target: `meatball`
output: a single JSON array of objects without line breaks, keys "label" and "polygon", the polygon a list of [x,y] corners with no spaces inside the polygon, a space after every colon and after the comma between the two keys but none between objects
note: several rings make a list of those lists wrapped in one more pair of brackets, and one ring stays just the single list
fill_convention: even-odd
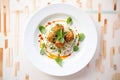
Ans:
[{"label": "meatball", "polygon": [[55,32],[50,32],[47,38],[48,40],[49,41],[53,43],[54,43],[54,39],[56,36]]},{"label": "meatball", "polygon": [[59,29],[63,29],[61,30],[64,31],[64,26],[61,24],[57,24],[53,29],[53,31],[57,32]]},{"label": "meatball", "polygon": [[65,41],[68,42],[72,41],[74,39],[74,35],[73,31],[68,31],[65,37]]},{"label": "meatball", "polygon": [[56,41],[55,44],[57,48],[62,48],[64,45],[65,44],[59,41]]}]

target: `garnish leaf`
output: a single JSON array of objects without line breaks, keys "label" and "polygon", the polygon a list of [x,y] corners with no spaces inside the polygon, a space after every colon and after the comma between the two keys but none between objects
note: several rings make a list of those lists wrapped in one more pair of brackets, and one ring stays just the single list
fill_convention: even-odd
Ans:
[{"label": "garnish leaf", "polygon": [[85,37],[84,33],[80,33],[79,38],[80,41],[82,41],[86,38]]},{"label": "garnish leaf", "polygon": [[56,32],[57,38],[56,36],[55,41],[59,41],[58,40],[63,43],[64,43],[65,39],[64,41],[64,38],[67,33],[68,32],[63,32],[61,28]]},{"label": "garnish leaf", "polygon": [[72,19],[73,18],[69,17],[67,19],[67,24],[72,24]]},{"label": "garnish leaf", "polygon": [[55,60],[58,65],[62,67],[62,59],[60,57],[56,57]]},{"label": "garnish leaf", "polygon": [[40,32],[43,34],[47,33],[46,32],[46,30],[44,26],[40,25],[39,28]]},{"label": "garnish leaf", "polygon": [[64,43],[64,41],[65,41],[63,37],[60,39],[60,42]]},{"label": "garnish leaf", "polygon": [[65,37],[67,33],[68,32],[64,32],[63,35],[63,37]]},{"label": "garnish leaf", "polygon": [[45,49],[43,48],[41,48],[40,53],[42,55],[46,54],[45,53]]},{"label": "garnish leaf", "polygon": [[40,49],[40,54],[43,55],[45,54],[45,48],[46,46],[44,42],[42,45],[41,51]]},{"label": "garnish leaf", "polygon": [[79,47],[78,46],[74,46],[73,49],[73,51],[78,51],[79,49]]}]

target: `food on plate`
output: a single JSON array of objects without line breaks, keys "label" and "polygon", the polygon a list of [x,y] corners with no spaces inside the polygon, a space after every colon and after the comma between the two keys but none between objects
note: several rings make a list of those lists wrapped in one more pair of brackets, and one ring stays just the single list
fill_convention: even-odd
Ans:
[{"label": "food on plate", "polygon": [[49,57],[51,59],[55,60],[58,65],[62,67],[63,63],[63,60],[74,54],[74,52],[80,51],[79,50],[80,42],[82,42],[85,38],[85,37],[84,33],[81,33],[77,32],[76,28],[74,28],[72,24],[73,24],[73,21],[71,17],[69,17],[65,20],[55,20],[47,22],[43,27],[43,25],[39,25],[39,30],[40,32],[38,38],[39,36],[38,41],[40,45],[40,53],[41,55],[45,55]]}]

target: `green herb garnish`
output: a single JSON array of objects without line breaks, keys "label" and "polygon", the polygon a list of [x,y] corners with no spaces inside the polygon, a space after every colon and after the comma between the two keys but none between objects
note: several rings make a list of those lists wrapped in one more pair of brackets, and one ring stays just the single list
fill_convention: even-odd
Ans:
[{"label": "green herb garnish", "polygon": [[63,32],[61,28],[56,32],[57,38],[56,36],[55,41],[59,41],[58,40],[63,43],[64,43],[65,39],[64,41],[64,38],[67,33],[68,32]]},{"label": "green herb garnish", "polygon": [[60,57],[56,57],[55,60],[58,65],[62,67],[62,59]]},{"label": "green herb garnish", "polygon": [[61,53],[61,49],[58,49],[58,52]]},{"label": "green herb garnish", "polygon": [[79,47],[78,46],[74,46],[73,49],[73,51],[78,51],[79,49]]},{"label": "green herb garnish", "polygon": [[46,32],[46,30],[44,26],[40,25],[39,28],[40,32],[43,34],[47,33]]},{"label": "green herb garnish", "polygon": [[40,54],[43,55],[45,54],[45,48],[46,46],[44,42],[42,45],[41,51],[40,49]]},{"label": "green herb garnish", "polygon": [[70,17],[68,17],[66,22],[68,23],[66,24],[72,24],[72,18]]},{"label": "green herb garnish", "polygon": [[56,24],[56,26],[59,26],[59,24]]},{"label": "green herb garnish", "polygon": [[85,37],[84,33],[80,33],[79,37],[79,41],[83,41],[85,38]]}]

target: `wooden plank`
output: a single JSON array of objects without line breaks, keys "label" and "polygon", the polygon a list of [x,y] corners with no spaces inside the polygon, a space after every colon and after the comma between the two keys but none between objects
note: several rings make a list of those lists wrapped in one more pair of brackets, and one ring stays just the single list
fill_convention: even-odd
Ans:
[{"label": "wooden plank", "polygon": [[113,74],[112,79],[113,80],[120,80],[120,73],[117,73],[117,72]]},{"label": "wooden plank", "polygon": [[29,75],[27,73],[25,76],[25,80],[29,80]]},{"label": "wooden plank", "polygon": [[87,0],[87,7],[88,9],[92,9],[92,0]]},{"label": "wooden plank", "polygon": [[5,49],[9,48],[8,47],[8,39],[6,39],[5,42]]},{"label": "wooden plank", "polygon": [[2,69],[3,61],[3,48],[0,48],[0,77],[2,77],[2,73],[3,73]]},{"label": "wooden plank", "polygon": [[105,17],[104,22],[104,34],[106,34],[107,30],[107,19]]},{"label": "wooden plank", "polygon": [[99,2],[98,7],[98,22],[102,21],[101,20],[101,11],[100,13],[101,9],[101,4]]},{"label": "wooden plank", "polygon": [[[5,11],[3,17],[4,15],[3,19],[4,17],[4,36],[7,36],[7,31],[6,20],[6,13]],[[6,8],[5,5],[4,8]]]},{"label": "wooden plank", "polygon": [[10,3],[9,5],[9,0],[6,0],[6,5],[5,3],[6,7],[6,11],[7,21],[7,32],[10,32],[10,5],[9,7]]},{"label": "wooden plank", "polygon": [[115,53],[114,47],[111,47],[110,50],[110,67],[113,68],[114,66],[113,60],[113,56]]},{"label": "wooden plank", "polygon": [[103,58],[106,59],[106,40],[103,40]]}]

